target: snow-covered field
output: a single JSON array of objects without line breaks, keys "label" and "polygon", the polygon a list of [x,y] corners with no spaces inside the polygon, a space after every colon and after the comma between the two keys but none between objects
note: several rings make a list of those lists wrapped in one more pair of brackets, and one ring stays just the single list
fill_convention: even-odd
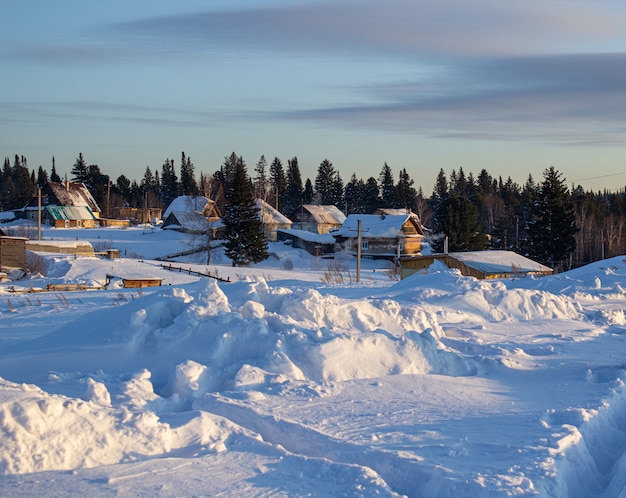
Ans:
[{"label": "snow-covered field", "polygon": [[[277,244],[271,245],[272,259],[252,268],[233,268],[216,254],[209,269],[230,283],[163,269],[153,258],[186,249],[181,234],[147,230],[47,230],[43,237],[72,238],[87,236],[139,258],[114,260],[44,256],[43,276],[0,285],[0,496],[344,496],[489,497],[493,496],[626,497],[626,257],[619,257],[556,276],[537,279],[478,281],[441,268],[400,281],[391,279],[383,264],[365,261],[361,282],[354,283],[354,260],[345,259],[344,283],[329,283],[325,276],[329,263]],[[9,294],[9,287],[45,287],[45,283],[99,283],[109,274],[163,277],[163,286],[140,290],[115,287],[97,291]],[[204,271],[207,266],[188,262],[183,266]]]}]

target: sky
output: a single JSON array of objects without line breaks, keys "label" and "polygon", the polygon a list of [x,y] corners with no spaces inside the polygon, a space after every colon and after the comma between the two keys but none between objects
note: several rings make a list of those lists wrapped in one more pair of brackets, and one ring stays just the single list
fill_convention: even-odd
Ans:
[{"label": "sky", "polygon": [[69,173],[79,153],[115,180],[121,174],[140,181],[147,166],[159,172],[165,159],[174,159],[178,168],[182,151],[193,161],[196,173],[213,174],[232,151],[244,158],[251,175],[259,158],[288,160],[297,156],[303,178],[314,181],[320,162],[329,159],[347,183],[353,173],[359,178],[377,177],[386,161],[396,177],[402,168],[430,195],[439,169],[478,174],[483,167],[493,176],[524,183],[530,173],[538,181],[547,167],[554,166],[567,181],[591,189],[621,190],[626,184],[626,6],[621,0],[514,0],[510,1],[416,0],[294,0],[188,1],[153,0],[86,2],[79,0],[0,0],[0,152],[4,158],[24,154],[30,168],[51,167],[54,155],[58,174]]}]

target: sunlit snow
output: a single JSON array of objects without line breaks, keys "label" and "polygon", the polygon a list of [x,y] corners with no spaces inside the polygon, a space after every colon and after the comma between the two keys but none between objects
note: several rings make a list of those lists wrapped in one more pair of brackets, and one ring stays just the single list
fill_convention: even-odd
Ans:
[{"label": "sunlit snow", "polygon": [[[42,254],[44,275],[0,285],[0,495],[5,496],[216,496],[352,496],[479,497],[484,496],[611,497],[626,496],[626,257],[617,257],[552,277],[480,281],[436,265],[428,273],[397,281],[384,263],[364,261],[360,284],[354,281],[355,260],[345,255],[344,283],[333,283],[324,275],[333,263],[275,243],[270,245],[271,259],[255,267],[233,268],[217,253],[208,269],[231,282],[196,276],[181,269],[207,270],[207,266],[187,261],[172,263],[179,271],[164,269],[156,256],[185,250],[184,236],[173,232],[132,230],[92,230],[86,235],[137,257],[115,260]],[[46,282],[102,283],[107,275],[163,277],[163,287],[123,289],[113,281],[108,290],[72,292],[12,293],[10,288],[44,288]],[[77,231],[48,230],[47,236],[74,238]]]}]

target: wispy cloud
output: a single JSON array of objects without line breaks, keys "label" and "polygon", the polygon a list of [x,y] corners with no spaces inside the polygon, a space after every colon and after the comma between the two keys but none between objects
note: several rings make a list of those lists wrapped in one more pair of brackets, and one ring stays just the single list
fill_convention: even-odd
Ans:
[{"label": "wispy cloud", "polygon": [[439,137],[494,138],[543,141],[554,143],[578,143],[623,144],[626,137],[626,99],[623,92],[626,87],[626,52],[619,54],[595,54],[497,59],[468,63],[424,80],[398,82],[368,88],[369,102],[361,105],[307,109],[275,114],[280,119],[287,118],[348,126],[424,133]]},{"label": "wispy cloud", "polygon": [[585,44],[598,50],[598,46],[623,36],[623,27],[626,23],[626,10],[608,2],[597,2],[592,5],[587,2],[558,0],[548,3],[537,0],[520,2],[445,0],[434,2],[423,0],[392,0],[385,2],[371,0],[347,1],[331,3],[315,3],[213,12],[209,11],[139,20],[115,25],[110,28],[116,35],[131,37],[136,42],[144,38],[164,44],[183,44],[189,47],[263,49],[290,51],[309,51],[321,53],[424,57],[431,56],[488,56],[551,53],[566,50],[568,45]]}]

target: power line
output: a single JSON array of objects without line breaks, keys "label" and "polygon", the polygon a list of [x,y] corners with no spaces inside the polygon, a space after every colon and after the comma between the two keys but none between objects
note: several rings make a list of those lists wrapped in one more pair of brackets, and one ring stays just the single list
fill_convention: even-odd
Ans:
[{"label": "power line", "polygon": [[603,178],[615,176],[618,176],[626,174],[626,172],[620,172],[622,173],[617,173],[604,175],[592,177],[581,179],[576,180],[572,180],[572,182],[578,182],[590,180]]}]

